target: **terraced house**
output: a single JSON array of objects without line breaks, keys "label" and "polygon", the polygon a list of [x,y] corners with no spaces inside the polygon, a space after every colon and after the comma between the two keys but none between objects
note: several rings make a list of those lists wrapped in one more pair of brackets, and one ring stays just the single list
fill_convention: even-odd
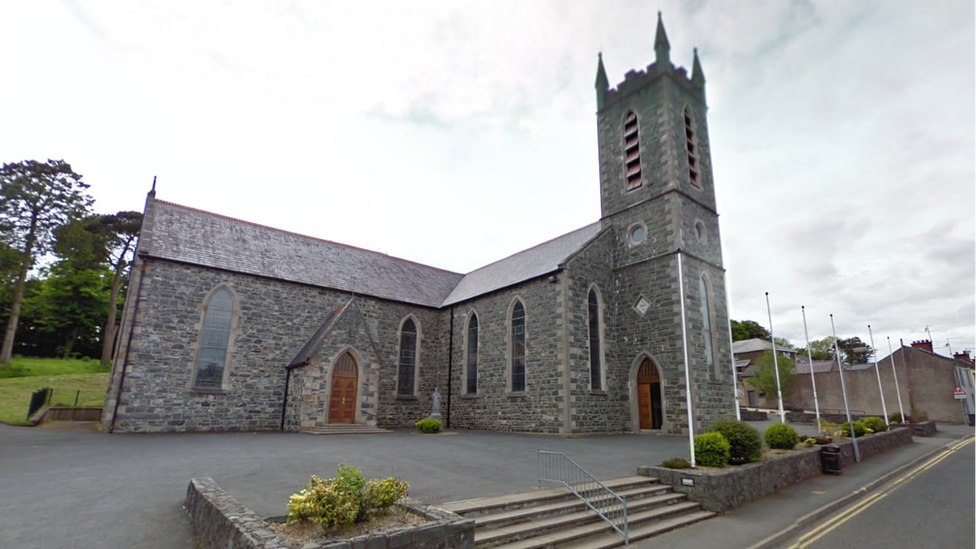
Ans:
[{"label": "terraced house", "polygon": [[671,63],[668,38],[659,19],[654,47],[655,62],[611,88],[601,56],[597,68],[596,87],[602,217],[589,225],[464,275],[321,239],[303,236],[159,200],[150,191],[102,422],[109,431],[304,430],[341,423],[395,428],[408,426],[429,415],[435,388],[442,397],[441,413],[452,428],[569,434],[653,430],[679,434],[687,429],[688,390],[696,424],[734,415],[734,387],[727,304],[706,117],[705,80],[696,51],[691,74]]}]

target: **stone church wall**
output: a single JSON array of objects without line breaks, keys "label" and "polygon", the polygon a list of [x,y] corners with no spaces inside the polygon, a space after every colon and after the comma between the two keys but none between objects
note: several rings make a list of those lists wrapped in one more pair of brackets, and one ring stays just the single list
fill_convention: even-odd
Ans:
[{"label": "stone church wall", "polygon": [[[137,321],[130,349],[125,384],[116,420],[117,431],[144,431],[275,430],[280,429],[286,365],[323,322],[329,313],[350,301],[347,293],[152,259],[145,264]],[[367,298],[356,298],[370,331],[381,363],[377,424],[390,427],[403,426],[427,414],[438,367],[445,355],[439,347],[441,311]],[[194,391],[191,386],[196,347],[203,320],[201,309],[208,294],[218,285],[225,285],[234,295],[238,312],[232,336],[229,382],[223,391]],[[395,398],[397,335],[400,323],[407,314],[414,314],[422,331],[420,343],[420,390],[415,400]],[[294,390],[303,383],[301,372],[291,381],[289,401],[298,396]],[[288,426],[293,429],[298,419],[290,418]]]},{"label": "stone church wall", "polygon": [[[562,300],[559,283],[550,283],[547,276],[455,305],[454,309],[451,428],[544,433],[560,433],[563,427],[564,395],[562,360]],[[509,312],[516,297],[522,298],[526,317],[526,389],[524,393],[509,392],[508,373]],[[468,314],[473,310],[478,314],[479,324],[478,392],[473,395],[463,394],[464,350]]]},{"label": "stone church wall", "polygon": [[[630,415],[628,385],[629,361],[621,361],[615,352],[614,321],[617,304],[612,272],[608,267],[612,262],[612,251],[615,244],[613,232],[608,230],[568,262],[566,272],[568,279],[568,333],[570,374],[571,429],[573,433],[616,432],[630,430]],[[588,298],[590,287],[595,284],[599,290],[602,301],[603,317],[602,321],[603,337],[601,341],[605,384],[600,390],[594,390],[591,386]]]}]

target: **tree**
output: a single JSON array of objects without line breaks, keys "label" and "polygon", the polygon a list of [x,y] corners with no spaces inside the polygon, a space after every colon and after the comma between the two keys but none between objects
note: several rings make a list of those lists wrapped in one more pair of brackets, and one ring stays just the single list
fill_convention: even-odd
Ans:
[{"label": "tree", "polygon": [[103,330],[101,357],[101,364],[107,364],[111,362],[117,328],[116,321],[118,313],[119,296],[123,287],[125,270],[134,251],[141,227],[143,214],[132,211],[124,211],[111,215],[100,215],[92,216],[58,228],[55,250],[62,257],[73,260],[78,267],[91,268],[107,264],[113,273],[106,318]]},{"label": "tree", "polygon": [[769,341],[771,336],[768,330],[755,321],[749,320],[740,321],[732,320],[730,321],[732,329],[733,341],[737,341],[757,338]]},{"label": "tree", "polygon": [[842,339],[838,339],[837,344],[843,356],[844,362],[851,364],[863,364],[869,362],[873,349],[859,338],[856,336],[850,338]]},{"label": "tree", "polygon": [[775,337],[774,341],[778,349],[779,348],[783,348],[791,350],[796,350],[796,348],[789,340],[779,337]]},{"label": "tree", "polygon": [[[108,285],[113,273],[102,266],[94,269],[80,268],[70,261],[59,261],[44,271],[47,276],[41,282],[39,292],[27,301],[34,325],[41,331],[49,335],[54,345],[53,353],[68,359],[77,349],[86,356],[95,354],[99,347],[99,336],[109,303]],[[48,354],[52,351],[46,349],[42,354]]]},{"label": "tree", "polygon": [[[766,395],[775,395],[777,390],[772,350],[766,349],[756,361],[753,367],[753,376],[744,381]],[[780,381],[780,388],[784,396],[791,394],[793,381],[796,374],[795,364],[793,360],[780,354],[776,359],[778,366]]]},{"label": "tree", "polygon": [[[833,344],[834,340],[833,336],[828,336],[818,340],[811,341],[809,345],[813,360],[830,360],[834,358],[834,349]],[[798,351],[799,355],[807,356],[809,352],[807,348],[803,348]]]},{"label": "tree", "polygon": [[7,365],[10,361],[28,274],[37,258],[51,250],[54,228],[80,218],[89,212],[93,200],[85,191],[89,186],[81,181],[81,176],[73,172],[70,165],[62,160],[49,160],[45,163],[29,160],[15,163],[5,163],[0,170],[0,239],[10,248],[19,252],[18,270],[5,334],[0,352],[0,365]]}]

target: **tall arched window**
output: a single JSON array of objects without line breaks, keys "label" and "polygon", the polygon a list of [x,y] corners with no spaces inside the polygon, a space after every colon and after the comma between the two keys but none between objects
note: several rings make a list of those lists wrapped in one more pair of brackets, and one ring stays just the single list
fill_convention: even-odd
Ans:
[{"label": "tall arched window", "polygon": [[700,281],[700,288],[702,309],[703,325],[703,335],[705,346],[706,363],[710,370],[714,373],[714,367],[715,363],[712,336],[710,313],[710,302],[707,284],[705,278],[701,276]]},{"label": "tall arched window", "polygon": [[398,383],[397,396],[413,396],[415,393],[415,387],[417,356],[417,330],[413,319],[408,318],[403,324],[401,328],[400,339],[400,347],[398,369]]},{"label": "tall arched window", "polygon": [[526,386],[525,341],[525,313],[523,305],[520,301],[516,301],[512,311],[511,324],[511,345],[510,349],[511,373],[511,391],[516,392],[525,391]]},{"label": "tall arched window", "polygon": [[625,171],[628,191],[640,187],[642,183],[641,175],[640,144],[638,122],[636,114],[631,110],[625,117],[624,122],[624,133]]},{"label": "tall arched window", "polygon": [[228,290],[221,288],[212,295],[207,303],[200,346],[197,358],[194,388],[199,389],[221,389],[223,385],[224,372],[227,360],[229,342],[234,309],[234,302]]},{"label": "tall arched window", "polygon": [[697,151],[694,127],[692,118],[689,111],[686,107],[684,110],[684,117],[687,147],[687,154],[689,174],[689,178],[692,185],[699,186],[698,176],[697,155]]},{"label": "tall arched window", "polygon": [[602,390],[602,373],[600,341],[600,309],[598,297],[594,289],[590,289],[588,297],[588,323],[591,390]]},{"label": "tall arched window", "polygon": [[478,318],[476,314],[472,312],[469,318],[467,334],[466,371],[466,387],[465,392],[468,394],[477,394],[478,353],[478,333],[479,327]]}]

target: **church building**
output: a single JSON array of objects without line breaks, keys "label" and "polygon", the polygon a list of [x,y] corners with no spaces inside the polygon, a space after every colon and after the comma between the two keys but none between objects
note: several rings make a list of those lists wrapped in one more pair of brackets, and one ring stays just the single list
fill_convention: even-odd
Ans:
[{"label": "church building", "polygon": [[601,56],[597,65],[596,94],[602,217],[593,223],[464,275],[325,240],[295,234],[157,199],[153,190],[148,196],[102,420],[107,432],[313,430],[337,423],[404,429],[431,414],[433,392],[438,391],[442,418],[449,428],[563,434],[656,431],[675,434],[687,432],[689,402],[697,431],[718,419],[735,417],[735,395],[726,290],[706,117],[705,80],[696,51],[691,72],[671,64],[668,40],[659,16],[654,47],[656,61],[643,70],[629,72],[611,89]]}]

